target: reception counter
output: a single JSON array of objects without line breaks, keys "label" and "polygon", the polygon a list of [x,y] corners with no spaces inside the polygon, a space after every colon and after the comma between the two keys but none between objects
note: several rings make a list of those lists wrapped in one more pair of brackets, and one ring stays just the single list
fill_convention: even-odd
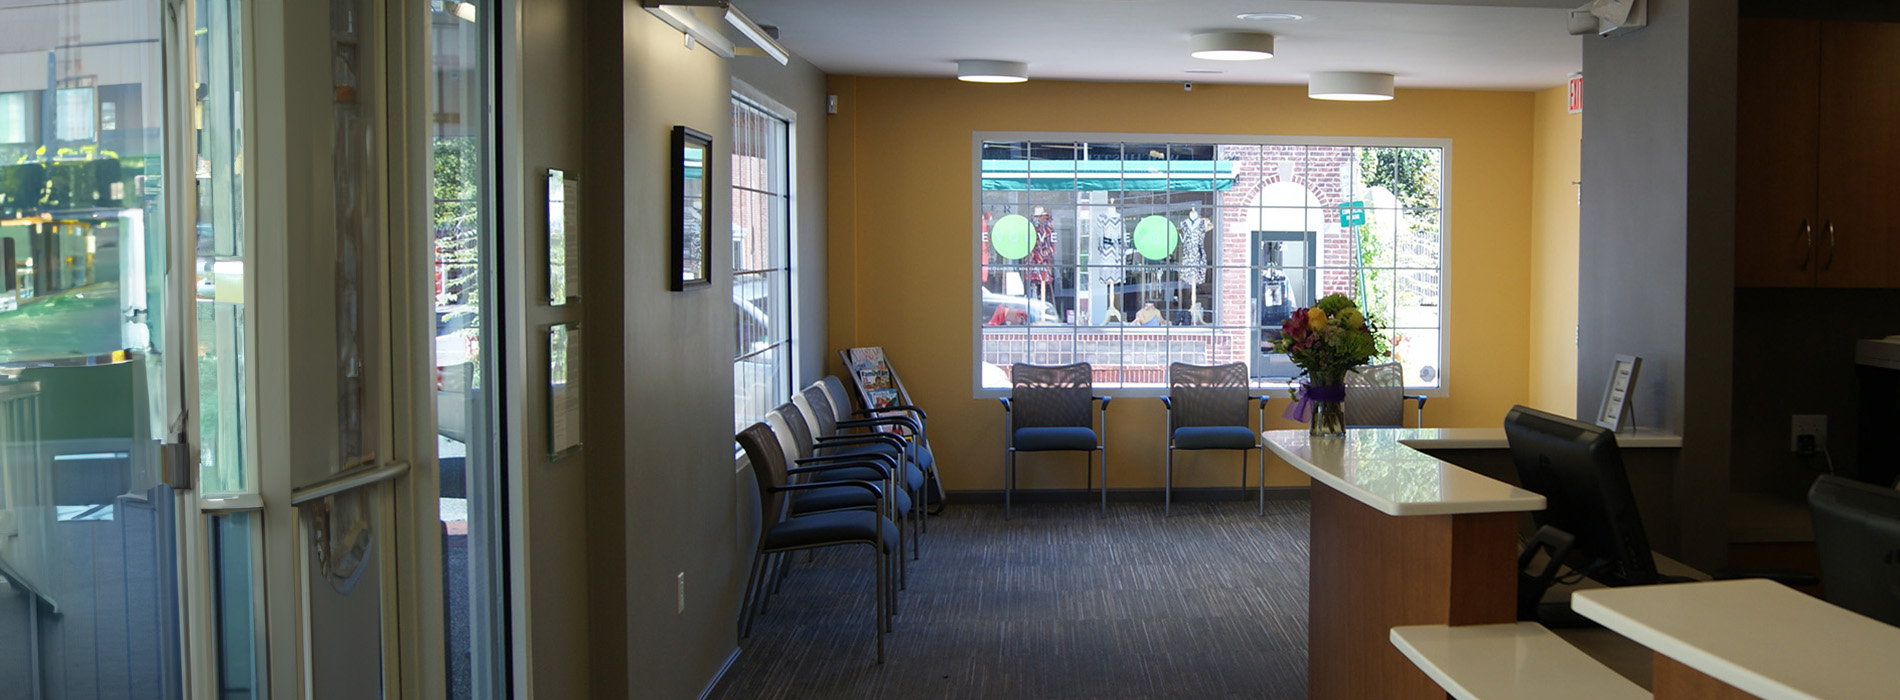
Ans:
[{"label": "reception counter", "polygon": [[1493,439],[1502,448],[1502,429],[1474,429],[1462,434],[1440,429],[1354,429],[1343,438],[1313,439],[1302,429],[1263,432],[1264,444],[1276,455],[1312,478],[1308,634],[1308,698],[1444,698],[1444,691],[1387,641],[1391,627],[1433,624],[1466,625],[1513,622],[1515,615],[1515,565],[1519,513],[1544,509],[1545,498],[1427,455],[1407,445],[1412,441]]}]

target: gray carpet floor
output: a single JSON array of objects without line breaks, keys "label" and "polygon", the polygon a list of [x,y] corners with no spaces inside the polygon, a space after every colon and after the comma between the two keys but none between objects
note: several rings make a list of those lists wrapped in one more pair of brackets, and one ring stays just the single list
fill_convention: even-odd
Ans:
[{"label": "gray carpet floor", "polygon": [[1269,499],[1265,517],[1257,516],[1253,502],[1176,502],[1172,518],[1163,519],[1159,503],[1110,504],[1106,520],[1093,504],[1019,504],[1006,522],[1000,506],[954,505],[931,521],[921,560],[912,561],[883,665],[876,665],[871,623],[868,550],[861,547],[822,550],[809,562],[802,553],[712,696],[719,699],[908,698],[1305,698],[1308,536],[1308,502],[1302,498]]}]

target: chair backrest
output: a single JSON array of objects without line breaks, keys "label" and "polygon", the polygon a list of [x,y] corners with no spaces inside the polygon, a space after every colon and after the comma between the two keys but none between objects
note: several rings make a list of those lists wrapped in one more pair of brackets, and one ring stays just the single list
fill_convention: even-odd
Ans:
[{"label": "chair backrest", "polygon": [[1247,411],[1249,384],[1248,365],[1240,362],[1211,366],[1176,362],[1169,365],[1169,391],[1172,421],[1171,428],[1206,426],[1244,426],[1248,424]]},{"label": "chair backrest", "polygon": [[1396,362],[1355,367],[1346,373],[1343,379],[1346,394],[1343,404],[1346,426],[1379,426],[1402,427],[1404,387],[1402,366]]},{"label": "chair backrest", "polygon": [[823,388],[840,420],[846,417],[852,405],[853,398],[836,375],[827,375],[815,383]]},{"label": "chair backrest", "polygon": [[1093,427],[1090,409],[1092,397],[1092,367],[1087,363],[1051,366],[1017,363],[1012,366],[1011,412],[1013,429],[1032,427]]},{"label": "chair backrest", "polygon": [[821,385],[813,384],[800,391],[799,395],[804,399],[805,409],[810,411],[815,422],[814,434],[821,437],[833,435],[837,430],[838,414]]},{"label": "chair backrest", "polygon": [[758,490],[762,511],[760,519],[762,532],[778,522],[785,506],[784,494],[773,490],[778,485],[784,483],[788,463],[779,438],[765,422],[753,424],[740,432],[735,438],[746,455]]},{"label": "chair backrest", "polygon": [[1892,625],[1900,625],[1900,491],[1825,474],[1814,483],[1808,495],[1814,526],[1815,540],[1827,599],[1832,603]]},{"label": "chair backrest", "polygon": [[791,459],[801,459],[811,456],[812,447],[814,442],[810,424],[804,416],[804,412],[794,403],[788,401],[767,414],[767,420],[787,444],[785,452]]},{"label": "chair backrest", "polygon": [[894,404],[912,404],[911,400],[881,347],[842,348],[839,353],[848,375],[856,386],[859,405],[867,411]]}]

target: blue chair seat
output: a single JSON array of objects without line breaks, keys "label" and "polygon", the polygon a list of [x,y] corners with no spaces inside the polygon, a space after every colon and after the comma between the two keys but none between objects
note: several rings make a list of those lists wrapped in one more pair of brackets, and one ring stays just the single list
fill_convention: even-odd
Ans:
[{"label": "blue chair seat", "polygon": [[1255,448],[1256,444],[1256,437],[1252,430],[1245,426],[1197,426],[1177,428],[1174,433],[1174,448],[1183,450],[1228,449],[1238,450]]},{"label": "blue chair seat", "polygon": [[[876,498],[866,490],[853,486],[841,486],[833,488],[814,489],[801,492],[793,502],[792,510],[795,515],[799,515],[838,510],[868,508],[876,505]],[[911,507],[911,501],[907,492],[901,489],[890,495],[897,513],[908,513]]]},{"label": "blue chair seat", "polygon": [[790,517],[771,527],[763,537],[763,545],[768,551],[791,549],[850,541],[878,542],[887,551],[893,551],[898,539],[897,527],[889,519],[870,511],[840,511]]},{"label": "blue chair seat", "polygon": [[1097,448],[1097,438],[1093,429],[1085,427],[1029,427],[1015,430],[1013,445],[1017,451],[1090,450]]},{"label": "blue chair seat", "polygon": [[[884,478],[882,471],[871,467],[841,467],[833,469],[827,469],[817,472],[816,480],[824,481],[859,480],[881,483]],[[906,489],[914,491],[922,488],[924,481],[924,473],[913,464],[906,464],[903,480]]]}]

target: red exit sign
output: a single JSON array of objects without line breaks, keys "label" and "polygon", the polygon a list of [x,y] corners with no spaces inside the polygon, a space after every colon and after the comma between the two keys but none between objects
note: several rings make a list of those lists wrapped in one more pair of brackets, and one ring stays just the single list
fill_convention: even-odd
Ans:
[{"label": "red exit sign", "polygon": [[1570,76],[1568,83],[1568,112],[1573,114],[1580,113],[1583,109],[1583,79],[1581,73]]}]

